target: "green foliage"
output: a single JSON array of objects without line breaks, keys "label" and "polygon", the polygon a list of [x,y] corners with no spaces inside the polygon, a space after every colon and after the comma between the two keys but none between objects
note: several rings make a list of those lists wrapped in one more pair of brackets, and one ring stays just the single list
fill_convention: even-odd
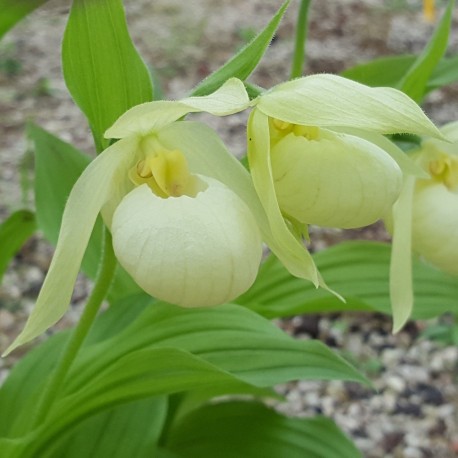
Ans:
[{"label": "green foliage", "polygon": [[[346,299],[345,303],[321,289],[317,290],[309,283],[291,276],[276,258],[272,257],[263,265],[256,281],[250,290],[236,301],[269,318],[290,316],[305,313],[322,313],[334,311],[375,311],[391,314],[389,286],[390,245],[376,242],[344,242],[322,251],[314,255],[315,262],[330,287],[337,291]],[[425,319],[437,316],[448,311],[458,309],[458,285],[455,278],[441,272],[417,260],[413,265],[415,300],[413,318],[418,319]]]},{"label": "green foliage", "polygon": [[351,442],[336,426],[334,422],[324,417],[306,418],[299,419],[285,417],[259,403],[238,401],[204,406],[188,415],[172,429],[164,447],[180,457],[193,458],[240,458],[285,458],[355,458],[362,456]]},{"label": "green foliage", "polygon": [[0,0],[0,39],[17,23],[24,18],[30,13],[43,4],[48,0]]},{"label": "green foliage", "polygon": [[244,81],[255,69],[273,38],[276,30],[289,4],[289,0],[286,0],[272,19],[262,31],[249,43],[221,67],[206,78],[192,91],[192,96],[201,96],[209,94],[213,92],[231,77],[236,77]]},{"label": "green foliage", "polygon": [[135,105],[152,100],[153,94],[151,79],[148,70],[131,41],[126,24],[122,0],[74,0],[65,32],[62,49],[63,72],[68,89],[77,104],[87,117],[93,133],[97,151],[100,152],[108,146],[108,141],[102,137],[104,133],[120,115]]},{"label": "green foliage", "polygon": [[11,214],[0,226],[0,283],[10,261],[24,243],[36,230],[35,214],[27,210],[20,210]]},{"label": "green foliage", "polygon": [[77,458],[86,457],[109,458],[148,458],[154,449],[162,429],[167,409],[167,397],[156,397],[149,399],[144,399],[119,406],[102,412],[83,421],[72,431],[64,433],[54,444],[40,455],[43,458]]},{"label": "green foliage", "polygon": [[451,345],[458,346],[458,323],[457,314],[455,313],[448,322],[440,322],[429,325],[421,334],[421,338],[428,339],[435,341],[444,345]]},{"label": "green foliage", "polygon": [[[194,408],[215,394],[231,393],[266,394],[264,387],[298,378],[344,379],[366,381],[359,373],[319,342],[294,340],[265,319],[241,307],[230,305],[207,309],[188,310],[164,304],[147,305],[143,301],[137,308],[136,297],[125,301],[123,306],[113,307],[99,319],[92,333],[92,338],[81,351],[48,418],[35,432],[25,436],[19,442],[27,445],[27,457],[49,448],[58,438],[80,423],[85,431],[84,419],[136,400],[186,391],[200,393],[191,404]],[[0,424],[0,435],[9,438],[24,435],[33,422],[33,416],[21,415],[27,411],[32,412],[66,336],[65,332],[53,337],[34,350],[17,365],[0,391],[0,408],[3,414]],[[107,333],[108,324],[119,319],[125,330],[113,334]],[[134,314],[124,319],[124,309],[130,305],[137,309]],[[122,416],[117,409],[116,417],[120,422]]]},{"label": "green foliage", "polygon": [[427,83],[434,69],[444,54],[447,47],[449,34],[451,26],[453,8],[456,0],[450,0],[447,8],[440,23],[436,29],[431,39],[423,51],[418,57],[398,84],[398,88],[400,89],[416,101],[419,102],[423,99],[426,89]]},{"label": "green foliage", "polygon": [[409,55],[391,56],[379,58],[354,66],[344,71],[340,74],[345,77],[373,87],[380,86],[398,87],[419,103],[428,92],[458,81],[458,57],[442,58],[446,50],[455,0],[451,0],[437,28],[424,50],[419,56]]},{"label": "green foliage", "polygon": [[[82,153],[71,145],[61,140],[52,134],[31,123],[28,128],[28,133],[34,144],[35,150],[35,197],[37,222],[39,227],[50,242],[56,244],[58,237],[62,216],[67,199],[73,186],[85,168],[90,162],[90,158]],[[83,270],[90,278],[95,278],[101,255],[102,231],[103,225],[100,217],[94,228],[82,265]],[[124,270],[118,267],[115,280],[110,292],[110,299],[114,300],[138,292],[138,288]]]}]

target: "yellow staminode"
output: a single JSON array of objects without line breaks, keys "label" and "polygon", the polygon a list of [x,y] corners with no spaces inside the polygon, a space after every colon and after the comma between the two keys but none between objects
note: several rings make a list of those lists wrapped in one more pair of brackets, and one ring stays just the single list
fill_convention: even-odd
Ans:
[{"label": "yellow staminode", "polygon": [[186,159],[182,152],[178,150],[172,150],[160,149],[159,151],[150,153],[143,159],[140,160],[129,172],[129,177],[134,184],[139,185],[146,183],[156,195],[163,198],[174,197],[179,197],[183,195],[194,197],[198,191],[198,179],[190,173]]},{"label": "yellow staminode", "polygon": [[440,159],[434,160],[429,163],[429,171],[433,177],[443,182],[446,187],[450,190],[455,190],[458,186],[458,158],[447,155],[444,154]]}]

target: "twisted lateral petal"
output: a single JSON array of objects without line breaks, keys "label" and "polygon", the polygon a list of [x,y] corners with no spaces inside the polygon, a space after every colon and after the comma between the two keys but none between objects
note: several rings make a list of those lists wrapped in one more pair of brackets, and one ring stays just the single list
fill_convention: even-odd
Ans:
[{"label": "twisted lateral petal", "polygon": [[303,223],[330,227],[349,228],[362,227],[374,223],[388,212],[400,194],[402,180],[402,173],[395,161],[383,150],[371,143],[352,135],[338,134],[321,129],[319,137],[313,140],[290,133],[273,146],[271,154],[271,162],[275,189],[279,205],[283,212]]},{"label": "twisted lateral petal", "polygon": [[129,138],[120,141],[107,149],[88,166],[76,183],[71,192],[65,208],[55,253],[35,306],[23,330],[6,351],[5,356],[17,347],[27,342],[41,334],[60,319],[66,311],[71,298],[73,288],[85,250],[98,214],[100,210],[116,187],[116,178],[118,171],[127,168],[135,151],[138,142],[137,138]]},{"label": "twisted lateral petal", "polygon": [[323,285],[312,257],[303,245],[292,233],[286,224],[280,211],[274,187],[270,159],[270,141],[268,117],[256,109],[251,113],[248,123],[248,154],[253,182],[268,219],[273,239],[270,245],[272,250],[290,272],[295,276],[312,281],[316,286]]},{"label": "twisted lateral petal", "polygon": [[112,228],[114,251],[121,264],[145,291],[162,300],[186,307],[196,307],[218,305],[236,298],[250,287],[256,278],[262,255],[262,242],[256,222],[247,206],[235,193],[219,182],[207,177],[197,176],[206,187],[194,197],[185,196],[164,198],[156,196],[147,185],[142,185],[130,192],[123,200],[114,214]]},{"label": "twisted lateral petal", "polygon": [[398,332],[404,325],[407,321],[411,313],[413,306],[412,262],[411,252],[412,202],[415,183],[414,176],[405,176],[403,187],[399,198],[393,207],[393,227],[392,248],[390,270],[390,294],[393,318],[393,332]]},{"label": "twisted lateral petal", "polygon": [[118,119],[105,133],[105,138],[122,138],[134,134],[138,134],[145,135],[151,132],[157,131],[179,119],[191,112],[207,112],[219,116],[229,115],[243,110],[248,107],[250,102],[243,83],[239,80],[235,78],[231,78],[213,93],[207,96],[185,98],[179,101],[158,101],[141,104],[129,110]]},{"label": "twisted lateral petal", "polygon": [[397,133],[410,133],[422,135],[428,135],[439,138],[445,138],[425,115],[419,106],[405,94],[395,89],[389,88],[372,88],[335,75],[321,74],[308,76],[278,85],[257,99],[257,107],[267,115],[287,122],[311,126],[330,127],[353,127],[384,134]]}]

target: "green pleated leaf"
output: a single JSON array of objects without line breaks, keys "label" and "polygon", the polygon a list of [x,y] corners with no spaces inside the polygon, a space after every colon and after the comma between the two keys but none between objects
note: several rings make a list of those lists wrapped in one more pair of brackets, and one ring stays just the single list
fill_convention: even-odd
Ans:
[{"label": "green pleated leaf", "polygon": [[62,51],[63,69],[64,77],[68,88],[75,101],[87,117],[95,138],[98,152],[108,146],[108,141],[103,138],[103,133],[117,118],[131,107],[144,102],[151,101],[153,95],[151,79],[148,70],[134,47],[128,32],[122,0],[74,0],[71,10],[64,36]]},{"label": "green pleated leaf", "polygon": [[364,378],[349,365],[321,343],[316,341],[296,341],[267,320],[241,307],[233,305],[226,305],[213,308],[186,309],[164,304],[156,303],[148,308],[129,326],[125,330],[114,337],[92,346],[90,350],[82,355],[69,380],[67,392],[73,392],[120,359],[134,350],[153,348],[176,347],[187,351],[218,367],[235,375],[249,383],[261,387],[266,387],[297,379],[344,379],[365,382]]},{"label": "green pleated leaf", "polygon": [[256,67],[267,49],[289,4],[290,0],[286,0],[272,19],[262,31],[249,43],[221,67],[206,78],[193,90],[191,95],[196,96],[200,96],[209,94],[213,92],[231,77],[235,77],[244,80],[249,77]]},{"label": "green pleated leaf", "polygon": [[233,382],[242,385],[242,381],[195,356],[181,350],[170,348],[148,348],[137,350],[125,355],[112,364],[72,394],[60,398],[56,403],[46,421],[42,424],[31,434],[23,438],[21,442],[26,443],[27,456],[43,456],[44,451],[48,450],[61,438],[62,434],[69,431],[84,419],[111,408],[137,400],[208,387],[212,387]]},{"label": "green pleated leaf", "polygon": [[31,351],[16,364],[3,384],[0,389],[0,437],[19,437],[27,433],[31,428],[34,417],[31,413],[35,411],[44,386],[67,339],[69,333],[60,333],[47,340]]},{"label": "green pleated leaf", "polygon": [[[187,391],[194,393],[181,410],[181,416],[212,396],[228,393],[242,393],[260,396],[270,396],[263,387],[299,378],[344,379],[366,382],[364,378],[348,364],[319,342],[295,340],[263,318],[239,306],[230,305],[207,309],[188,310],[165,304],[140,305],[134,314],[124,320],[122,312],[129,302],[126,298],[123,306],[112,307],[106,313],[115,315],[108,319],[99,318],[93,330],[91,339],[82,349],[46,422],[28,435],[37,401],[65,339],[65,334],[55,336],[33,351],[18,364],[0,390],[0,409],[2,413],[0,424],[0,436],[11,438],[20,437],[17,447],[27,446],[27,456],[36,456],[56,445],[64,432],[69,433],[85,419],[120,405],[141,399]],[[123,323],[125,328],[117,333],[109,333],[109,325],[117,316]],[[137,299],[132,297],[133,306]]]},{"label": "green pleated leaf", "polygon": [[452,14],[455,1],[450,0],[443,16],[431,39],[423,51],[412,65],[399,83],[398,88],[404,92],[417,102],[421,101],[425,94],[428,81],[433,71],[446,51],[452,18]]},{"label": "green pleated leaf", "polygon": [[[307,282],[291,276],[276,258],[271,258],[263,265],[256,281],[251,289],[237,300],[242,304],[269,318],[290,316],[303,313],[315,313],[350,310],[355,311],[376,311],[391,315],[389,291],[389,271],[391,252],[391,245],[375,242],[344,242],[313,255],[317,266],[330,287],[345,297],[345,304],[323,290],[317,290]],[[457,279],[419,261],[413,261],[414,296],[414,308],[412,316],[415,319],[428,319],[449,311],[458,310],[458,284]]]},{"label": "green pleated leaf", "polygon": [[[61,140],[52,134],[35,125],[29,125],[28,133],[34,144],[35,150],[35,193],[36,213],[38,226],[45,236],[52,243],[56,245],[64,208],[71,190],[73,186],[83,171],[90,162],[90,158],[69,144]],[[91,278],[95,278],[100,260],[103,222],[98,218],[82,263],[82,270]],[[138,287],[124,270],[118,266],[114,283],[110,291],[110,300],[115,300],[140,291]]]},{"label": "green pleated leaf", "polygon": [[46,2],[48,0],[0,0],[0,39],[17,23],[37,8]]},{"label": "green pleated leaf", "polygon": [[20,210],[11,214],[0,226],[0,283],[9,263],[13,257],[19,250],[28,238],[32,236],[36,229],[35,214],[27,210]]},{"label": "green pleated leaf", "polygon": [[288,418],[259,403],[249,402],[227,402],[214,405],[208,405],[191,413],[172,429],[164,448],[184,458],[260,458],[357,458],[362,456],[350,440],[339,429],[332,420],[324,417],[306,418]]},{"label": "green pleated leaf", "polygon": [[73,431],[69,432],[58,438],[57,442],[41,454],[41,458],[77,458],[86,457],[109,458],[151,458],[151,451],[155,448],[165,420],[167,408],[167,400],[164,396],[132,402],[113,408],[88,418],[78,425]]}]

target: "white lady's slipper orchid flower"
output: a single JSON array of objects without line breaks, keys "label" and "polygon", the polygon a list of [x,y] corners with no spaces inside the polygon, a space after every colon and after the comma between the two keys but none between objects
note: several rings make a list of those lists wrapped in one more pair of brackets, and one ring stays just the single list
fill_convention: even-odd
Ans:
[{"label": "white lady's slipper orchid flower", "polygon": [[429,175],[429,179],[417,179],[413,196],[412,219],[412,250],[444,272],[458,276],[458,122],[453,122],[443,127],[441,131],[453,143],[448,143],[433,139],[425,140],[416,156],[416,160]]},{"label": "white lady's slipper orchid flower", "polygon": [[216,305],[232,300],[250,287],[256,277],[262,254],[262,241],[257,219],[264,217],[248,174],[238,161],[230,155],[216,134],[204,124],[177,120],[191,112],[206,111],[215,115],[225,115],[244,109],[249,102],[243,83],[232,78],[213,94],[203,97],[193,97],[174,102],[158,101],[137,106],[125,113],[106,133],[107,137],[121,139],[94,160],[83,173],[72,190],[65,209],[55,254],[35,307],[23,331],[9,348],[7,352],[41,334],[64,314],[69,304],[74,284],[95,220],[100,211],[112,233],[114,250],[119,261],[144,290],[161,299],[187,307]]},{"label": "white lady's slipper orchid flower", "polygon": [[[305,77],[281,84],[262,94],[251,103],[256,107],[251,114],[248,125],[248,155],[253,182],[266,213],[274,235],[284,248],[296,253],[297,264],[283,262],[292,274],[323,284],[311,257],[300,240],[300,234],[307,234],[307,224],[347,228],[367,225],[383,217],[399,196],[404,176],[424,176],[422,170],[408,159],[401,150],[383,136],[383,134],[408,133],[444,138],[416,103],[400,91],[390,88],[371,88],[338,76],[322,74]],[[398,310],[403,308],[404,297],[396,296],[393,305],[394,321],[398,322]]]}]

